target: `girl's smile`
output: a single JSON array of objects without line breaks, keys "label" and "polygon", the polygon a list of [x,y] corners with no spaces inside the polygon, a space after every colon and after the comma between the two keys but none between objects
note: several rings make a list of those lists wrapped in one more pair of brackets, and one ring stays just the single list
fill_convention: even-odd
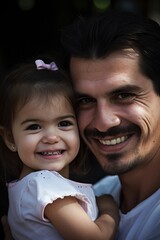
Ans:
[{"label": "girl's smile", "polygon": [[74,112],[70,104],[63,96],[58,97],[56,96],[51,98],[48,102],[46,108],[46,102],[44,99],[44,104],[39,104],[40,100],[35,98],[31,99],[23,108],[19,110],[13,122],[12,127],[13,137],[15,146],[22,161],[24,164],[23,171],[24,173],[26,169],[31,171],[39,169],[42,169],[60,171],[70,163],[76,156],[79,150],[79,135]]}]

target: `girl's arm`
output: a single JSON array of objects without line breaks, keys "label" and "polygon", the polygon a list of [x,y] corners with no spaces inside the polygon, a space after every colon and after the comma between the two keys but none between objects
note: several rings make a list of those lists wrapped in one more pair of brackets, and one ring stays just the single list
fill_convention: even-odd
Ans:
[{"label": "girl's arm", "polygon": [[77,201],[77,199],[73,197],[66,197],[63,199],[58,199],[51,204],[48,204],[45,209],[45,217],[50,221],[65,240],[71,240],[69,239],[76,240],[101,240],[114,239],[116,232],[119,220],[118,208],[115,203],[112,197],[107,196],[103,196],[98,199],[99,212],[100,214],[98,218],[93,222]]}]

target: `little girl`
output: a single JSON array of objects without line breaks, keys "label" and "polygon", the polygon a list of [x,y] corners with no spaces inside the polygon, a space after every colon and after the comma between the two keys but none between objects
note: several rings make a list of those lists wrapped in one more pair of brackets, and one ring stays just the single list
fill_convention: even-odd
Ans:
[{"label": "little girl", "polygon": [[98,200],[99,216],[97,212],[97,208],[94,194],[91,185],[72,181],[68,179],[69,175],[69,165],[72,161],[77,163],[80,152],[80,143],[75,111],[76,105],[74,101],[74,95],[70,81],[62,70],[60,70],[54,62],[47,64],[41,60],[37,60],[32,64],[25,64],[10,73],[3,82],[0,95],[0,109],[1,113],[0,126],[0,130],[1,136],[4,142],[1,142],[1,160],[3,162],[6,173],[6,179],[10,182],[8,183],[9,203],[8,220],[14,240],[57,240],[61,239],[76,240],[89,240],[114,239],[119,219],[118,209],[114,201],[111,197],[102,197]]}]

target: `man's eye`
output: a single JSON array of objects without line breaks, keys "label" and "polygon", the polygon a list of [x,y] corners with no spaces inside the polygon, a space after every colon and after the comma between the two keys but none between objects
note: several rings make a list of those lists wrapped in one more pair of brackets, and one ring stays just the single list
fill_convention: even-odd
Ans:
[{"label": "man's eye", "polygon": [[27,130],[37,130],[41,129],[41,126],[37,124],[33,124],[29,125],[26,129]]},{"label": "man's eye", "polygon": [[121,93],[119,93],[114,96],[113,97],[114,101],[117,101],[125,103],[129,103],[133,101],[136,97],[136,94],[135,93],[123,92]]},{"label": "man's eye", "polygon": [[80,98],[76,101],[78,102],[78,106],[90,104],[95,102],[96,101],[92,98],[88,97],[82,97],[84,98]]},{"label": "man's eye", "polygon": [[134,96],[130,93],[122,93],[118,95],[118,97],[119,99],[128,98],[132,96]]}]

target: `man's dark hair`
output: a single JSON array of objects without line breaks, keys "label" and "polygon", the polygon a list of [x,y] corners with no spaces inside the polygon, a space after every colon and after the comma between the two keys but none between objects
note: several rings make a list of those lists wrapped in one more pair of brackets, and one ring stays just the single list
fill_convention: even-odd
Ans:
[{"label": "man's dark hair", "polygon": [[137,14],[114,10],[111,10],[89,18],[84,18],[80,17],[74,21],[71,25],[66,27],[62,32],[62,39],[61,37],[62,44],[69,58],[72,57],[77,57],[89,59],[98,58],[102,59],[106,57],[110,54],[116,51],[131,48],[135,50],[139,55],[139,66],[142,73],[152,80],[156,93],[160,95],[160,27],[158,23],[153,20]]}]

